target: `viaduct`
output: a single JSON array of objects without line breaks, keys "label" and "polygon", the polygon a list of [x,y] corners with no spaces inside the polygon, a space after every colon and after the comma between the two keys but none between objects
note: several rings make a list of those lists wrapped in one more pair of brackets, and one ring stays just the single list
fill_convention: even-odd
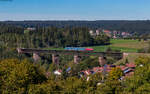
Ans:
[{"label": "viaduct", "polygon": [[34,49],[18,48],[17,49],[18,53],[22,54],[27,53],[29,53],[33,54],[33,58],[35,62],[39,60],[40,58],[40,54],[42,53],[47,54],[51,54],[52,56],[52,62],[58,64],[59,62],[59,55],[74,55],[74,63],[76,64],[80,62],[81,58],[81,56],[98,56],[99,62],[102,66],[103,65],[107,62],[105,62],[105,57],[110,56],[115,58],[120,59],[123,57],[123,53],[119,52],[102,52],[86,51],[77,51],[61,50],[48,50]]}]

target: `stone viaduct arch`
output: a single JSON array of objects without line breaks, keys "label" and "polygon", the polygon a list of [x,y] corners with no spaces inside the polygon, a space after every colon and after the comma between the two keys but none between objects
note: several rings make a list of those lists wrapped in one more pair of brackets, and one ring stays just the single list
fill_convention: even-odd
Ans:
[{"label": "stone viaduct arch", "polygon": [[59,55],[74,55],[74,63],[76,64],[80,62],[81,58],[81,56],[97,56],[99,57],[98,59],[100,60],[98,60],[100,64],[101,65],[103,66],[106,62],[105,57],[107,56],[111,56],[115,58],[121,59],[123,57],[123,53],[117,52],[102,52],[86,51],[76,51],[60,50],[48,50],[34,49],[18,48],[17,49],[18,53],[22,54],[26,53],[30,53],[33,54],[33,58],[35,62],[39,60],[40,58],[39,54],[41,53],[48,54],[52,54],[52,62],[56,64],[59,64]]}]

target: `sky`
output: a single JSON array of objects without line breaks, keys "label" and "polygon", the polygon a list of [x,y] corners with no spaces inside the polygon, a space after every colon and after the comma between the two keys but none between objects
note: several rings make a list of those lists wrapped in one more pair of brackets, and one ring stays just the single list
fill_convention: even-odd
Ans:
[{"label": "sky", "polygon": [[150,0],[0,0],[0,21],[15,20],[19,21],[24,20],[149,20],[150,18]]}]

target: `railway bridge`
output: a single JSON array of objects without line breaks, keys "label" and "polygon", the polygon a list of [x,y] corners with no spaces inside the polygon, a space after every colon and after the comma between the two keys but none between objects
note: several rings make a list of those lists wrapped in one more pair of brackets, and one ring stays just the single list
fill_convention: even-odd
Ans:
[{"label": "railway bridge", "polygon": [[30,53],[34,55],[33,56],[34,61],[38,61],[40,58],[40,54],[42,53],[47,54],[51,54],[52,56],[52,62],[58,64],[59,62],[59,55],[74,55],[74,62],[75,64],[80,62],[81,58],[81,56],[98,56],[99,58],[99,62],[102,66],[103,65],[106,63],[105,58],[105,57],[110,56],[115,58],[120,59],[123,57],[123,53],[119,52],[103,52],[87,51],[76,51],[70,50],[72,51],[68,50],[49,50],[35,49],[19,48],[17,48],[18,53],[22,54],[26,53]]}]

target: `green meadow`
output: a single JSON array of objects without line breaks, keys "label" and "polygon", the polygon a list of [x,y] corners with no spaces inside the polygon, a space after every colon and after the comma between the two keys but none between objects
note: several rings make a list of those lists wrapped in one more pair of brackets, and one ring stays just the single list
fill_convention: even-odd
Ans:
[{"label": "green meadow", "polygon": [[122,52],[137,52],[138,50],[139,49],[144,48],[148,46],[148,42],[135,40],[131,40],[117,39],[111,39],[110,43],[112,43],[110,45],[100,46],[92,46],[90,47],[95,49],[93,50],[100,52],[98,51],[103,51],[101,52],[106,51],[106,49],[110,47],[112,50],[120,50]]}]

